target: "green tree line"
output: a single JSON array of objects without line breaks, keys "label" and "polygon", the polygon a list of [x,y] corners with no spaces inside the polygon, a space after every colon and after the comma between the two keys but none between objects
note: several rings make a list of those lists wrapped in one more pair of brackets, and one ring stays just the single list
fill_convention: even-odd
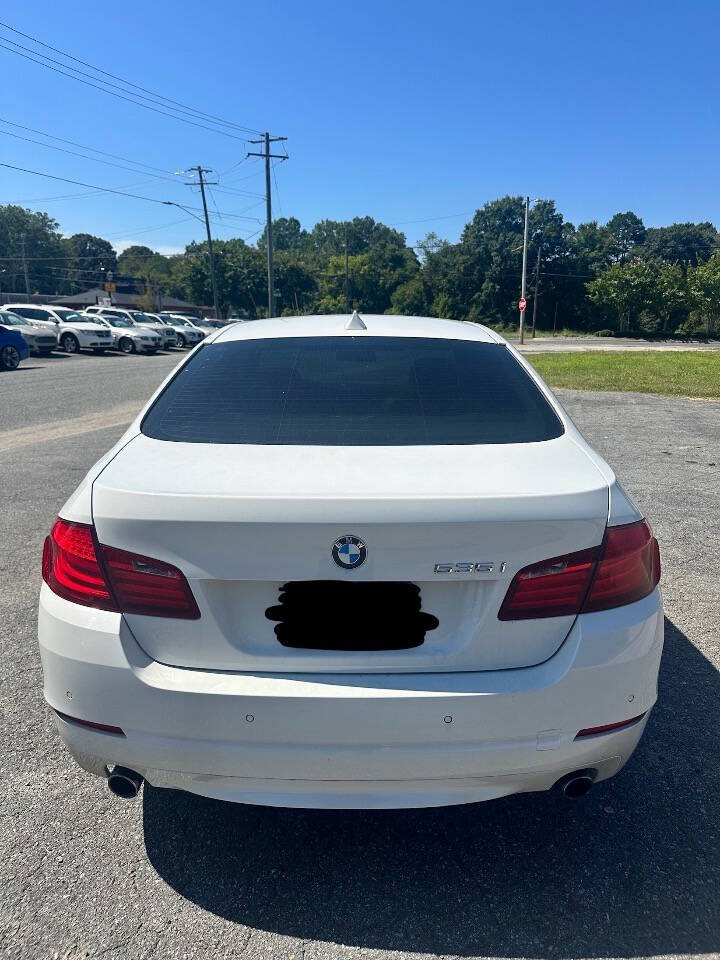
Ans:
[{"label": "green tree line", "polygon": [[[350,306],[366,312],[429,315],[488,323],[501,329],[516,327],[523,239],[523,197],[507,196],[484,204],[464,227],[457,244],[430,233],[413,248],[401,232],[366,215],[348,221],[322,220],[307,230],[293,217],[273,221],[277,314],[344,312]],[[605,225],[592,221],[575,226],[558,211],[553,200],[539,200],[530,208],[528,267],[528,321],[535,314],[538,330],[563,329],[635,335],[715,335],[720,329],[715,316],[720,295],[720,236],[712,223],[683,223],[647,228],[634,212],[616,213]],[[205,305],[213,302],[206,243],[190,243],[182,254],[165,256],[146,246],[131,246],[118,255],[108,240],[87,233],[63,237],[57,222],[48,215],[9,205],[0,208],[0,290],[25,291],[25,264],[31,293],[54,295],[74,293],[102,284],[111,270],[118,285],[142,293],[150,307],[159,292]],[[217,277],[223,314],[266,314],[265,234],[251,245],[240,238],[214,241]]]}]

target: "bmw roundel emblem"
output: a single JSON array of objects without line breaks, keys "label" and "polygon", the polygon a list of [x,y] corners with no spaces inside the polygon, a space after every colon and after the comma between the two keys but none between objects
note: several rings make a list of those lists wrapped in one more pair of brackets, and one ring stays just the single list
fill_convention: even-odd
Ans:
[{"label": "bmw roundel emblem", "polygon": [[336,564],[345,569],[353,569],[362,565],[366,559],[367,555],[367,548],[364,542],[359,538],[353,535],[344,535],[336,540],[332,547],[332,557]]}]

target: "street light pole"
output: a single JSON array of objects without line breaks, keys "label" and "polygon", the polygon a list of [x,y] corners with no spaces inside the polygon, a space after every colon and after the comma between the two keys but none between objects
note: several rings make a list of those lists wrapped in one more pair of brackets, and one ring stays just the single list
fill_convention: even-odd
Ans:
[{"label": "street light pole", "polygon": [[348,248],[347,225],[345,223],[344,234],[344,256],[345,278],[345,291],[346,311],[350,313],[349,281],[349,255]]},{"label": "street light pole", "polygon": [[203,207],[206,230],[213,297],[214,312],[216,320],[220,318],[220,310],[218,288],[215,267],[214,255],[211,232],[206,199],[204,173],[210,172],[198,164],[197,169]]},{"label": "street light pole", "polygon": [[20,235],[21,244],[22,262],[26,293],[29,303],[30,293],[30,286],[26,254],[25,239],[25,232]]},{"label": "street light pole", "polygon": [[536,264],[535,283],[533,303],[532,328],[531,335],[534,340],[536,333],[536,327],[537,305],[539,289],[540,279],[541,253],[542,249],[542,241],[538,244],[537,266]]},{"label": "street light pole", "polygon": [[220,319],[220,311],[218,287],[215,266],[213,246],[205,190],[206,186],[216,185],[216,182],[209,183],[203,176],[208,173],[213,171],[209,168],[204,168],[199,164],[186,172],[192,171],[197,173],[199,179],[197,183],[193,182],[186,184],[188,186],[200,186],[208,248],[208,252],[213,298],[214,313],[216,319]]},{"label": "street light pole", "polygon": [[[526,281],[527,259],[528,237],[529,210],[530,200],[528,195],[525,200],[524,227],[523,246],[522,265],[521,298],[524,302],[526,295]],[[519,341],[521,345],[524,343],[524,310],[520,310],[519,333]]]}]

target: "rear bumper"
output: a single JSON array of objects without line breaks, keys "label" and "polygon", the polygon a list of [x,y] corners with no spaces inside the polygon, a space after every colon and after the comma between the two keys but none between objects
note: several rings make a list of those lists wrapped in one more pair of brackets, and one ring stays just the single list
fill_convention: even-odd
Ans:
[{"label": "rear bumper", "polygon": [[[60,735],[81,766],[102,776],[107,765],[120,764],[138,770],[153,785],[179,788],[220,799],[285,806],[330,807],[418,807],[477,801],[524,791],[549,789],[565,772],[593,767],[601,780],[617,772],[636,747],[655,699],[663,633],[662,605],[659,591],[639,602],[617,610],[580,617],[562,648],[545,663],[531,668],[481,673],[350,675],[257,675],[190,670],[162,665],[147,658],[119,615],[80,607],[54,596],[43,584],[40,603],[39,630],[46,700],[64,714],[121,727],[126,736],[100,733],[57,718]],[[641,715],[646,717],[634,725],[609,734],[575,740],[578,730]]]}]

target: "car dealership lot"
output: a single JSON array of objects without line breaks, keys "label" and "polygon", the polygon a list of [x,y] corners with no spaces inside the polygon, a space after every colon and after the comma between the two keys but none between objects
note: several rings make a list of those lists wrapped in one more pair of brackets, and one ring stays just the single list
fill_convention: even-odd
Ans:
[{"label": "car dealership lot", "polygon": [[216,955],[305,958],[396,955],[580,957],[720,954],[720,776],[717,763],[720,646],[718,570],[720,562],[720,403],[641,395],[557,392],[593,445],[608,458],[651,522],[661,542],[668,630],[659,702],[638,750],[625,771],[576,805],[540,794],[445,810],[353,813],[235,807],[147,788],[141,801],[125,804],[109,796],[100,781],[83,775],[64,753],[42,699],[34,629],[41,543],[61,503],[181,355],[29,358],[18,372],[2,377],[0,451],[3,467],[3,545],[0,580],[5,794],[0,828],[3,895],[0,908],[0,944],[10,957],[202,957]]}]

